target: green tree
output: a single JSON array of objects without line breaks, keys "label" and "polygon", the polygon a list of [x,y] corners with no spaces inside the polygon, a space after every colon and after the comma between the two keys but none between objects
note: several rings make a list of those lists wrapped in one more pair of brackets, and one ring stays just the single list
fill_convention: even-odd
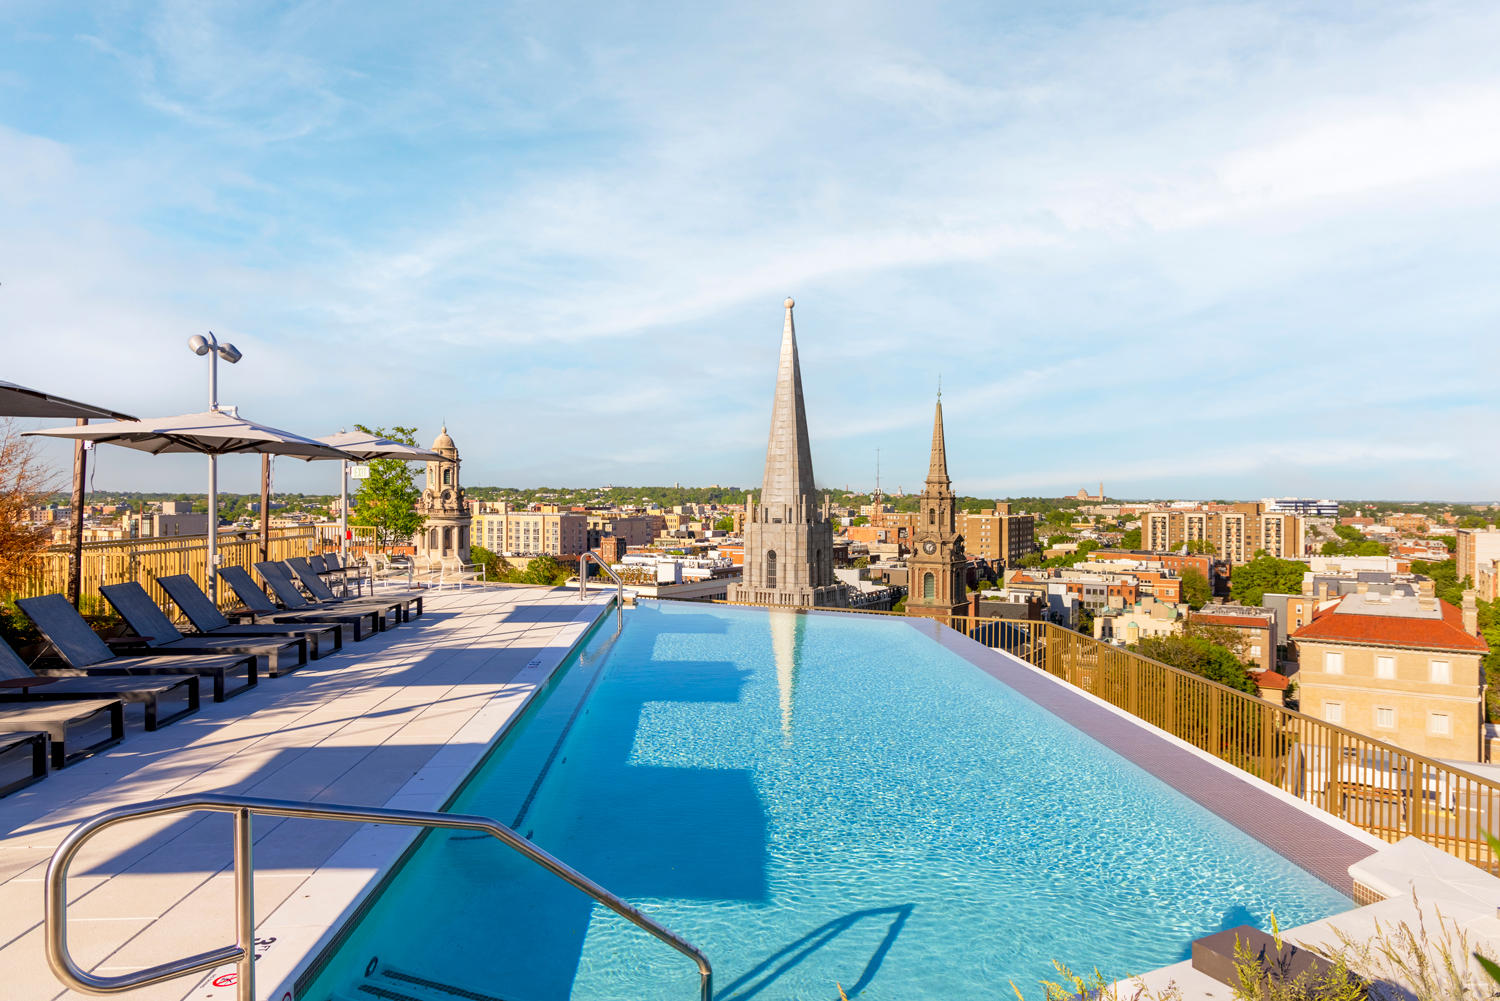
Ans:
[{"label": "green tree", "polygon": [[1140,549],[1142,544],[1142,530],[1138,527],[1124,532],[1120,544],[1122,548],[1129,549]]},{"label": "green tree", "polygon": [[1195,568],[1186,565],[1182,571],[1181,578],[1183,600],[1187,602],[1192,609],[1197,610],[1202,608],[1210,599],[1212,595],[1211,587],[1207,578]]},{"label": "green tree", "polygon": [[1456,569],[1456,559],[1450,559],[1436,562],[1412,561],[1411,568],[1413,572],[1430,577],[1433,581],[1435,596],[1452,604],[1461,606],[1464,583],[1458,580]]},{"label": "green tree", "polygon": [[479,546],[470,546],[471,561],[483,566],[485,570],[485,580],[491,582],[508,580],[514,570],[505,558],[494,552]]},{"label": "green tree", "polygon": [[1159,637],[1146,637],[1136,644],[1135,651],[1146,657],[1197,675],[1249,694],[1257,694],[1257,687],[1243,664],[1230,649],[1199,636],[1178,635]]},{"label": "green tree", "polygon": [[[383,548],[405,543],[422,530],[426,519],[414,508],[421,496],[411,464],[399,459],[377,459],[368,462],[369,476],[362,481],[355,498],[357,506],[350,519],[351,524],[376,528],[377,545]],[[415,446],[415,427],[373,428],[355,424],[360,431]]]},{"label": "green tree", "polygon": [[549,554],[543,554],[531,559],[527,567],[520,575],[520,582],[531,584],[555,584],[567,579],[570,571]]},{"label": "green tree", "polygon": [[1184,547],[1187,553],[1196,555],[1199,554],[1216,555],[1217,551],[1216,547],[1211,541],[1199,539],[1188,541]]},{"label": "green tree", "polygon": [[718,531],[727,532],[734,532],[735,520],[732,515],[725,515],[713,523],[713,528]]},{"label": "green tree", "polygon": [[1231,577],[1231,595],[1235,602],[1245,605],[1258,606],[1266,592],[1274,593],[1301,594],[1303,574],[1309,570],[1308,564],[1298,561],[1280,559],[1262,554],[1250,562],[1233,569]]}]

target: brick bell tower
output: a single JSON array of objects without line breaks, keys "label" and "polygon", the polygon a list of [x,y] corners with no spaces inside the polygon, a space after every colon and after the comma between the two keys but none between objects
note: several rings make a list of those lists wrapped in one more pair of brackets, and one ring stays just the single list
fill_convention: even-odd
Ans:
[{"label": "brick bell tower", "polygon": [[939,391],[935,414],[929,469],[921,499],[918,524],[913,531],[913,553],[908,559],[908,594],[905,607],[907,615],[944,618],[968,613],[966,580],[967,560],[962,536],[956,530],[956,500],[947,470],[943,416]]}]

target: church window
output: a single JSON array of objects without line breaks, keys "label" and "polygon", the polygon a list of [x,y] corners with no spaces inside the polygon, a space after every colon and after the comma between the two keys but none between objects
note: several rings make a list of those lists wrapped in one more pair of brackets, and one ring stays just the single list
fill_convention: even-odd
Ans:
[{"label": "church window", "polygon": [[936,508],[929,508],[929,525],[936,525]]},{"label": "church window", "polygon": [[774,550],[768,550],[765,559],[765,586],[769,588],[773,588],[777,586],[777,571],[776,554]]},{"label": "church window", "polygon": [[452,485],[452,468],[444,468],[442,477],[444,485]]},{"label": "church window", "polygon": [[932,599],[936,597],[935,592],[935,575],[929,572],[923,575],[922,595],[924,599]]}]

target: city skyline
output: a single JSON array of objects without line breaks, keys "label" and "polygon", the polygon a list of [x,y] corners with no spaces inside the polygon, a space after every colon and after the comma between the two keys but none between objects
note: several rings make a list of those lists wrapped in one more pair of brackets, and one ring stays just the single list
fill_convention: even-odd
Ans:
[{"label": "city skyline", "polygon": [[[220,397],[253,418],[313,436],[361,423],[417,425],[423,445],[448,421],[471,484],[755,483],[761,463],[783,297],[796,297],[813,460],[827,486],[870,485],[879,448],[886,482],[915,491],[925,465],[932,388],[942,374],[954,489],[968,496],[1066,495],[1100,480],[1117,496],[1251,497],[1281,495],[1487,501],[1500,495],[1500,468],[1476,459],[1474,437],[1500,418],[1495,397],[1500,141],[1479,125],[1500,113],[1500,11],[1476,2],[1315,13],[1284,5],[1074,8],[1066,11],[868,8],[861,14],[774,9],[602,12],[583,26],[564,12],[418,14],[400,7],[302,8],[247,18],[171,3],[84,11],[20,3],[0,41],[0,317],[9,379],[148,416],[203,409],[205,376],[184,341],[211,328],[246,354],[220,373]],[[202,491],[203,462],[103,448],[94,453],[99,488]],[[332,493],[335,467],[278,461],[278,488]],[[225,490],[253,490],[258,463],[231,457],[220,465]]]}]

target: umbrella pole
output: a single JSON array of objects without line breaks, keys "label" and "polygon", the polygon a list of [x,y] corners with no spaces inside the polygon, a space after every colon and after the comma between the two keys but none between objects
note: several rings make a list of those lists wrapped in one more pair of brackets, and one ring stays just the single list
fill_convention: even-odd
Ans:
[{"label": "umbrella pole", "polygon": [[341,495],[340,518],[340,564],[348,565],[348,521],[347,516],[348,494],[347,484],[348,474],[348,461],[344,459],[341,463]]},{"label": "umbrella pole", "polygon": [[[86,482],[86,471],[87,453],[84,440],[75,440],[74,452],[73,479],[70,506],[71,529],[67,589],[67,598],[75,608],[79,607],[81,584],[81,551],[82,543],[84,486]],[[88,424],[88,418],[77,418],[76,425],[81,426]]]},{"label": "umbrella pole", "polygon": [[211,600],[217,601],[217,590],[216,571],[218,560],[217,544],[218,540],[217,521],[217,456],[209,453],[208,514],[207,558],[206,572],[207,584],[205,589]]},{"label": "umbrella pole", "polygon": [[269,509],[270,487],[270,453],[262,453],[261,491],[260,500],[260,560],[269,562]]}]

